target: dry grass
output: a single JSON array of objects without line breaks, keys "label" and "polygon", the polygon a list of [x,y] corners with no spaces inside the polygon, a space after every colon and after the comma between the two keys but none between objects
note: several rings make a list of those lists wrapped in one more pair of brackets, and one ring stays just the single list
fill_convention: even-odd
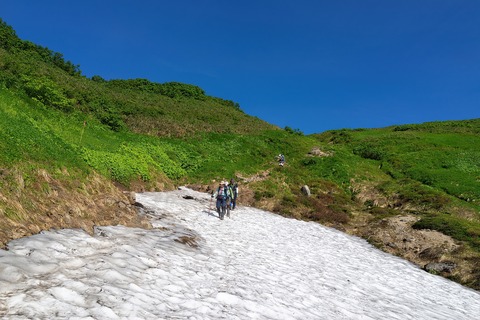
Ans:
[{"label": "dry grass", "polygon": [[37,171],[35,176],[30,176],[28,182],[30,186],[25,188],[22,171],[14,170],[0,178],[2,183],[9,192],[0,194],[0,246],[4,247],[10,240],[34,234],[44,230],[63,228],[81,228],[92,235],[94,226],[107,225],[121,225],[135,227],[151,228],[149,222],[144,218],[139,216],[135,208],[130,203],[128,197],[108,180],[98,174],[92,173],[83,183],[73,180],[61,180],[53,178],[44,168]]}]

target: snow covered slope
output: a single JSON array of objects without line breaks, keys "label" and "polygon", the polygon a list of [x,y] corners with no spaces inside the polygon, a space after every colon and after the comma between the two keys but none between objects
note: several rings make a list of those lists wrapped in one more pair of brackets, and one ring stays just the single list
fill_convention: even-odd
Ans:
[{"label": "snow covered slope", "polygon": [[94,238],[79,230],[59,230],[13,241],[9,245],[9,251],[0,251],[0,316],[4,319],[428,319],[478,319],[480,312],[480,294],[443,278],[426,273],[410,263],[377,250],[364,241],[314,223],[288,219],[260,210],[241,206],[233,212],[231,219],[219,220],[213,210],[209,210],[210,200],[209,195],[183,188],[174,192],[137,194],[137,200],[148,208],[155,229],[148,230],[119,227],[97,227]]}]

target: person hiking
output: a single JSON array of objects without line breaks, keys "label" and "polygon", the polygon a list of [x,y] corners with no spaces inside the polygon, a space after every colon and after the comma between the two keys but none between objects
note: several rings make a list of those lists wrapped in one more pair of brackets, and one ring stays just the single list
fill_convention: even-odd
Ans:
[{"label": "person hiking", "polygon": [[226,187],[226,183],[225,181],[221,181],[218,188],[217,188],[216,192],[213,193],[211,197],[216,199],[216,209],[220,219],[223,220],[226,212],[226,203],[228,195],[228,188]]},{"label": "person hiking", "polygon": [[236,207],[236,203],[238,195],[238,185],[233,178],[230,181],[230,182],[229,186],[232,192],[231,206],[231,210],[234,210]]},{"label": "person hiking", "polygon": [[285,156],[283,154],[279,154],[277,158],[278,161],[280,166],[284,166],[285,162]]},{"label": "person hiking", "polygon": [[225,185],[227,189],[226,196],[227,194],[226,203],[226,214],[230,219],[230,214],[231,206],[233,199],[233,191],[231,187],[227,181],[225,181]]}]

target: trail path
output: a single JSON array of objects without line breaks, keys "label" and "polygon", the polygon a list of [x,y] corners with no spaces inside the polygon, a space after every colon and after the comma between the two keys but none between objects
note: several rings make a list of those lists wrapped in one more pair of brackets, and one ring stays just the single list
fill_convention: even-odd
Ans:
[{"label": "trail path", "polygon": [[480,313],[480,294],[441,277],[428,274],[407,262],[377,250],[363,240],[314,223],[287,219],[271,213],[248,207],[240,207],[232,212],[232,219],[219,220],[213,211],[208,210],[210,200],[207,194],[184,189],[171,192],[137,194],[137,200],[148,208],[155,229],[148,230],[119,227],[100,227],[93,238],[78,230],[65,230],[50,232],[10,242],[9,251],[0,251],[0,316],[7,319],[278,319],[476,319]]}]

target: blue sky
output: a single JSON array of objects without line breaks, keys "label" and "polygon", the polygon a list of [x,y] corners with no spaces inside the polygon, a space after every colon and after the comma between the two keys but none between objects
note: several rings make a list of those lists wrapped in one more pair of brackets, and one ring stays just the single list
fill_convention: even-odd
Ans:
[{"label": "blue sky", "polygon": [[62,0],[0,0],[0,17],[15,29],[20,37],[63,54],[65,58],[79,65],[84,76],[99,75],[106,79],[145,78],[159,83],[175,81],[198,85],[211,95],[238,102],[245,112],[281,127],[288,126],[308,134],[343,128],[373,128],[430,121],[480,118],[480,0],[300,0],[292,1],[248,0],[238,1],[216,0],[101,0],[66,1]]}]

